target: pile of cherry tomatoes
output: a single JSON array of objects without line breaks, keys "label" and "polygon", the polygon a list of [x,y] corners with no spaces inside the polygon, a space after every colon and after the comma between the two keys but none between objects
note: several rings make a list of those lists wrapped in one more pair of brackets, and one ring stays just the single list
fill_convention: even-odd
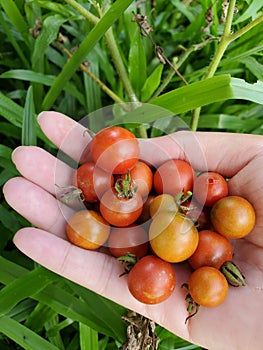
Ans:
[{"label": "pile of cherry tomatoes", "polygon": [[255,224],[255,213],[253,207],[245,198],[228,194],[228,180],[218,173],[209,171],[198,174],[186,160],[170,159],[155,169],[139,159],[140,151],[138,139],[128,130],[119,126],[110,126],[97,133],[92,140],[90,146],[90,153],[92,160],[80,165],[74,175],[73,184],[80,190],[86,208],[76,212],[68,221],[66,229],[69,241],[80,247],[93,250],[106,247],[110,254],[124,263],[129,292],[139,301],[146,304],[154,304],[164,301],[173,293],[176,285],[176,278],[173,265],[184,261],[190,265],[192,273],[184,286],[187,290],[186,298],[189,313],[196,312],[200,305],[208,307],[217,306],[225,300],[229,285],[240,286],[245,284],[244,277],[232,260],[233,256],[231,240],[241,238],[250,233]]}]

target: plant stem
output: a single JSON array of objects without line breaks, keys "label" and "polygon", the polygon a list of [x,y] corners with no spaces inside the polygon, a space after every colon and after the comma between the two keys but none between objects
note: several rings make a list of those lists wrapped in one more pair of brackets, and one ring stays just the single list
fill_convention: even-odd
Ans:
[{"label": "plant stem", "polygon": [[232,42],[233,41],[237,39],[246,33],[257,25],[263,22],[263,15],[261,15],[250,23],[248,24],[244,27],[232,34],[231,34],[230,38]]},{"label": "plant stem", "polygon": [[[231,34],[231,30],[233,19],[235,8],[236,0],[230,0],[227,13],[226,20],[222,36],[214,56],[208,68],[207,72],[204,76],[203,79],[207,79],[213,77],[224,54],[228,46],[231,42],[232,41]],[[201,107],[197,107],[193,112],[190,127],[192,131],[196,131],[198,126],[199,119],[200,117]]]},{"label": "plant stem", "polygon": [[[119,76],[127,93],[129,101],[137,103],[139,102],[129,79],[127,71],[125,67],[116,42],[113,32],[111,27],[105,34],[105,39],[107,43],[114,65]],[[68,4],[78,11],[81,15],[95,25],[99,22],[100,18],[94,15],[74,0],[65,0]],[[103,15],[99,7],[95,7],[101,16]]]},{"label": "plant stem", "polygon": [[[80,67],[80,69],[88,75],[103,91],[117,103],[120,103],[123,107],[125,110],[129,110],[127,107],[125,108],[125,102],[121,99],[120,99],[118,95],[117,95],[110,89],[97,77],[83,64],[81,64]],[[59,43],[55,43],[54,45],[55,45],[69,57],[72,57],[72,55],[70,51],[66,49],[63,45]]]}]

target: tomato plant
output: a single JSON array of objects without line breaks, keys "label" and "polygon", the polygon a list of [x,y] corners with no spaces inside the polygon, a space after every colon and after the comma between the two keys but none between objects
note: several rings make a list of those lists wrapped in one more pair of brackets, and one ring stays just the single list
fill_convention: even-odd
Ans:
[{"label": "tomato plant", "polygon": [[149,229],[149,236],[151,248],[156,255],[166,261],[175,263],[183,261],[189,258],[194,252],[197,247],[199,238],[197,230],[192,220],[188,219],[182,214],[175,214],[171,212],[162,212],[154,217]]},{"label": "tomato plant", "polygon": [[176,277],[173,268],[171,264],[155,256],[151,255],[147,255],[139,260],[134,266],[131,270],[128,275],[128,286],[129,290],[134,297],[141,302],[147,304],[156,304],[161,302],[167,299],[171,295],[174,290],[176,283]]},{"label": "tomato plant", "polygon": [[128,253],[132,254],[139,258],[143,257],[147,254],[149,246],[148,238],[148,234],[145,230],[141,225],[132,225],[127,227],[112,227],[110,235],[108,241],[108,246],[111,253],[114,257],[120,257],[124,256]]},{"label": "tomato plant", "polygon": [[228,196],[221,199],[215,203],[211,210],[211,221],[213,226],[216,231],[226,237],[234,239],[241,238],[245,236],[250,232],[251,232],[255,224],[255,212],[253,206],[244,198],[240,196]]},{"label": "tomato plant", "polygon": [[74,213],[69,219],[66,226],[66,231],[69,241],[74,244],[83,248],[87,249],[94,250],[98,248],[104,244],[107,240],[110,233],[110,225],[106,221],[99,213],[92,210],[81,210],[81,211]]},{"label": "tomato plant", "polygon": [[175,197],[181,192],[183,191],[185,195],[189,191],[193,191],[193,185],[195,174],[193,169],[190,164],[183,160],[171,159],[159,166],[154,174],[153,183],[155,191],[159,194],[165,193],[170,194]]},{"label": "tomato plant", "polygon": [[199,232],[199,240],[197,248],[193,254],[188,260],[191,266],[196,269],[202,266],[211,266],[219,269],[223,264],[224,262],[232,260],[232,246],[229,240],[223,236],[213,231],[209,230],[203,230]]},{"label": "tomato plant", "polygon": [[194,271],[191,275],[188,282],[188,288],[192,299],[199,305],[207,307],[214,307],[219,305],[226,299],[228,292],[228,283],[226,279],[222,273],[217,269],[213,267],[207,266],[203,266]]},{"label": "tomato plant", "polygon": [[112,187],[114,183],[114,179],[112,174],[106,172],[100,168],[96,166],[95,162],[87,162],[79,166],[79,167],[74,174],[73,184],[81,190],[85,201],[90,202],[95,202],[99,200],[105,191]]},{"label": "tomato plant", "polygon": [[132,194],[131,198],[123,198],[119,197],[118,193],[115,188],[111,188],[103,194],[100,203],[100,210],[101,214],[111,225],[119,227],[128,226],[135,222],[139,217],[142,211],[143,203],[142,198],[140,194],[136,192]]},{"label": "tomato plant", "polygon": [[217,201],[222,198],[228,196],[228,185],[226,179],[220,174],[216,172],[204,172],[199,175],[195,180],[194,187],[194,196],[198,202],[200,202],[202,205],[211,206]]},{"label": "tomato plant", "polygon": [[138,141],[135,136],[128,130],[124,128],[117,126],[110,126],[99,131],[94,137],[91,142],[90,150],[93,161],[100,167],[104,170],[111,173],[116,174],[124,174],[134,166],[138,160],[140,151]]}]

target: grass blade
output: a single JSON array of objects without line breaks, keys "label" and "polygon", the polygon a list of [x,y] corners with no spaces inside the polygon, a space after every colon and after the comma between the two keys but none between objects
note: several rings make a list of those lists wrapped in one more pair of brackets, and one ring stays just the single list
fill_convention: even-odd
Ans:
[{"label": "grass blade", "polygon": [[33,146],[37,144],[36,131],[36,120],[34,102],[32,86],[30,86],[27,92],[24,110],[23,114],[22,135],[21,144],[26,146],[31,145]]},{"label": "grass blade", "polygon": [[88,326],[84,324],[80,323],[79,325],[80,335],[80,350],[99,350],[98,339],[98,332]]},{"label": "grass blade", "polygon": [[81,44],[78,49],[74,54],[68,61],[64,67],[51,88],[48,92],[43,102],[42,109],[47,111],[51,107],[64,87],[66,83],[73,75],[80,65],[85,59],[88,53],[92,50],[95,45],[110,27],[121,15],[130,4],[131,4],[132,0],[117,0],[110,8],[105,14],[95,27],[90,31],[86,38]]},{"label": "grass blade", "polygon": [[49,350],[59,350],[59,348],[51,344],[31,330],[9,317],[5,316],[0,316],[0,333],[4,334],[18,344],[25,350],[38,350],[42,349]]}]

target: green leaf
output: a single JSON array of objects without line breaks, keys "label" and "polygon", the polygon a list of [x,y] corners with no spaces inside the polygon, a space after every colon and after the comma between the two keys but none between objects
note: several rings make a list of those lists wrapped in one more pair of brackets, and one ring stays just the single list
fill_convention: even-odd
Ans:
[{"label": "green leaf", "polygon": [[141,37],[140,31],[138,27],[135,27],[135,29],[133,37],[131,41],[131,44],[129,54],[129,77],[136,94],[136,95],[140,96],[140,93],[146,79],[146,57],[143,43],[142,42],[142,35]]},{"label": "green leaf", "polygon": [[237,24],[247,20],[248,19],[256,16],[258,11],[263,7],[262,2],[262,0],[253,0],[250,5],[247,9],[234,23],[235,24]]},{"label": "green leaf", "polygon": [[251,57],[246,57],[239,59],[239,62],[243,63],[252,74],[259,80],[263,81],[263,65],[258,62],[255,58],[250,56]]},{"label": "green leaf", "polygon": [[159,64],[150,75],[146,80],[142,88],[141,95],[141,100],[143,101],[147,101],[152,95],[158,87],[160,83],[161,79],[162,73],[164,66],[163,64]]},{"label": "green leaf", "polygon": [[23,114],[22,135],[22,137],[21,144],[26,146],[31,145],[35,146],[37,144],[36,131],[36,119],[34,103],[32,86],[30,86],[27,93],[25,105]]},{"label": "green leaf", "polygon": [[12,232],[17,231],[20,227],[19,221],[18,220],[14,211],[10,211],[5,208],[1,203],[0,206],[0,223],[1,221],[3,225]]},{"label": "green leaf", "polygon": [[16,1],[10,0],[0,0],[0,4],[3,8],[9,19],[14,26],[21,35],[23,38],[27,46],[30,48],[31,46],[29,38],[29,28],[15,2]]},{"label": "green leaf", "polygon": [[68,61],[55,81],[51,88],[46,95],[42,107],[43,110],[48,110],[53,104],[63,89],[66,83],[73,75],[88,54],[104,34],[110,27],[121,15],[130,4],[133,0],[117,0],[109,9],[98,23],[89,33],[81,44],[78,49]]},{"label": "green leaf", "polygon": [[88,326],[84,324],[80,323],[79,325],[80,335],[80,350],[99,350],[98,339],[98,332],[94,330]]},{"label": "green leaf", "polygon": [[59,350],[59,348],[51,344],[31,330],[21,324],[13,319],[9,317],[5,316],[0,316],[0,333],[2,333],[26,350],[38,350],[42,349],[49,350]]},{"label": "green leaf", "polygon": [[29,296],[33,295],[41,290],[56,279],[57,279],[57,275],[41,267],[36,269],[27,273],[27,274],[20,277],[1,289],[0,294],[0,305],[1,315],[5,314],[19,302]]}]

